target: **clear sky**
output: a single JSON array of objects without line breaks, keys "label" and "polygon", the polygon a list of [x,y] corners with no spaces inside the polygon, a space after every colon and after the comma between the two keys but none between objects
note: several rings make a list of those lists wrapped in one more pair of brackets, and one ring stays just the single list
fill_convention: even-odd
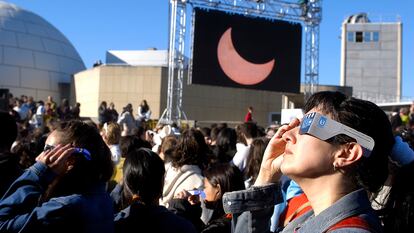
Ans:
[{"label": "clear sky", "polygon": [[[160,49],[168,49],[169,5],[168,0],[47,0],[8,0],[24,9],[29,10],[43,17],[61,31],[74,44],[88,69],[97,60],[105,61],[105,51],[110,50],[141,50],[153,47]],[[414,97],[414,1],[410,0],[323,0],[323,17],[320,29],[320,71],[319,83],[329,85],[339,85],[340,73],[340,44],[341,24],[346,16],[361,12],[365,12],[375,17],[394,18],[399,15],[403,24],[403,96]]]}]

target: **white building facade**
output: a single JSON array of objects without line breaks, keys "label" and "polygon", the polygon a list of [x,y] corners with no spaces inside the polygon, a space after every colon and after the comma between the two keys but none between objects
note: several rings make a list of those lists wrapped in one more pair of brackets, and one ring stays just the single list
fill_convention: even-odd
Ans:
[{"label": "white building facade", "polygon": [[400,101],[401,97],[402,65],[402,23],[398,20],[393,20],[396,22],[372,22],[365,13],[350,16],[342,23],[341,66],[341,86],[351,86],[353,89],[353,96],[359,98],[371,101],[376,103]]}]

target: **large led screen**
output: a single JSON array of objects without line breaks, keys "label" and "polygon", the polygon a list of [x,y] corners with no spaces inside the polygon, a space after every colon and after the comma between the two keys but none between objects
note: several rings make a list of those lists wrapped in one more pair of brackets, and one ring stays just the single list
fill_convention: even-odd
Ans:
[{"label": "large led screen", "polygon": [[244,88],[282,92],[299,93],[300,89],[301,47],[302,28],[300,24],[283,21],[254,18],[218,11],[208,10],[208,11],[196,8],[195,11],[192,71],[191,84],[197,84]]}]

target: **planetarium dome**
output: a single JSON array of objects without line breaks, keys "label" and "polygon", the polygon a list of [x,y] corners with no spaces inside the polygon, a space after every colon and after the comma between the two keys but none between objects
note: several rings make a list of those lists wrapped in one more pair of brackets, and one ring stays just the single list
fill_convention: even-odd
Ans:
[{"label": "planetarium dome", "polygon": [[66,98],[70,97],[70,89],[71,78],[73,74],[85,69],[85,66],[77,51],[67,38],[57,29],[43,18],[36,14],[20,8],[15,5],[6,2],[0,1],[0,88],[8,89],[15,96],[25,95],[32,96],[37,100],[46,100],[47,96],[51,95],[57,100],[64,97]]}]

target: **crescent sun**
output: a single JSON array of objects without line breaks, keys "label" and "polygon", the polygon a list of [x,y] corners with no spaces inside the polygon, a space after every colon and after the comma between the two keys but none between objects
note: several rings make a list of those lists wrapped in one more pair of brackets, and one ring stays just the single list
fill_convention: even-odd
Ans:
[{"label": "crescent sun", "polygon": [[237,83],[244,85],[252,85],[260,83],[266,79],[273,69],[275,62],[275,58],[266,63],[260,64],[251,63],[239,55],[234,46],[232,41],[231,32],[232,28],[228,28],[223,34],[220,39],[218,44],[217,53],[218,60],[221,67],[224,73],[232,80]]}]

